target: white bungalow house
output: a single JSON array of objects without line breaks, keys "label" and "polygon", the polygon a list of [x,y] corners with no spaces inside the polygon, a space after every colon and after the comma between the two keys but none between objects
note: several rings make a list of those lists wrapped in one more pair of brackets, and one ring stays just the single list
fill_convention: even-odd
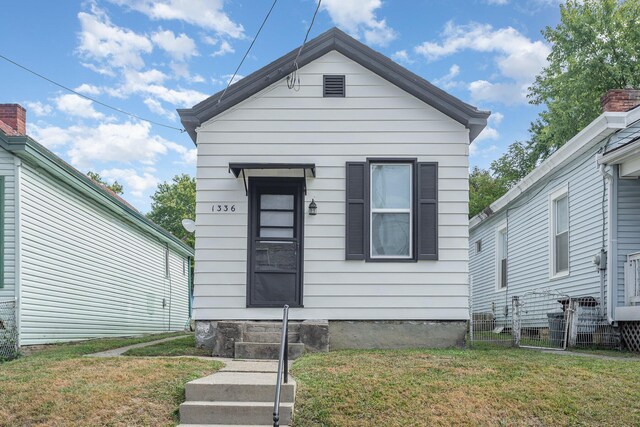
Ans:
[{"label": "white bungalow house", "polygon": [[[194,252],[181,241],[153,223],[118,196],[91,180],[44,147],[26,135],[26,111],[18,104],[1,104],[0,109],[0,307],[0,328],[8,328],[16,316],[20,345],[28,345],[184,329],[189,319],[189,259]],[[7,311],[6,306],[15,304],[15,313]]]},{"label": "white bungalow house", "polygon": [[603,113],[481,214],[470,220],[469,256],[474,312],[499,316],[508,311],[511,297],[523,295],[531,290],[545,288],[572,297],[591,297],[607,324],[619,326],[627,345],[640,351],[640,179],[640,94],[639,90],[610,90],[602,99]]},{"label": "white bungalow house", "polygon": [[295,65],[296,49],[230,86],[223,98],[220,92],[189,109],[178,110],[183,124],[197,146],[197,200],[194,308],[198,343],[222,355],[236,355],[253,330],[259,330],[250,322],[281,319],[283,304],[291,305],[290,318],[302,321],[300,339],[310,350],[315,346],[306,340],[305,324],[320,318],[326,347],[326,329],[331,348],[447,346],[463,344],[468,316],[468,145],[484,129],[489,112],[479,110],[450,95],[335,28],[306,43]]}]

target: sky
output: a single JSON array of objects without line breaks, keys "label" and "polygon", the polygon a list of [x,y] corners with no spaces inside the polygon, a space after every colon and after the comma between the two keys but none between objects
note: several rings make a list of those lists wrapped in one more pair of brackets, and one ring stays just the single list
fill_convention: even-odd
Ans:
[{"label": "sky", "polygon": [[[109,181],[116,180],[125,187],[124,198],[143,212],[148,212],[156,186],[183,172],[195,176],[196,149],[188,134],[184,133],[175,108],[189,108],[225,87],[272,4],[272,0],[89,0],[82,2],[38,0],[3,2],[3,23],[0,27],[0,54],[56,82],[116,108],[157,123],[153,124],[115,111],[60,88],[0,59],[0,103],[18,103],[27,109],[27,134],[83,172],[96,171]],[[527,89],[545,65],[550,48],[540,33],[545,27],[559,24],[559,0],[323,0],[309,38],[336,26],[462,100],[492,113],[487,127],[470,147],[470,165],[487,168],[515,140],[526,140],[530,123],[543,107],[528,104]],[[279,0],[237,76],[245,76],[301,45],[317,4],[316,0]]]}]

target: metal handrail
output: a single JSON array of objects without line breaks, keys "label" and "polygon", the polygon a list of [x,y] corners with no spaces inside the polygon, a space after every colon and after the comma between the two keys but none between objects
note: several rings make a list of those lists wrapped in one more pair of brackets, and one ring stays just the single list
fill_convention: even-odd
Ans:
[{"label": "metal handrail", "polygon": [[282,381],[286,384],[288,383],[288,314],[289,306],[284,304],[283,312],[282,331],[278,364],[278,369],[276,386],[274,403],[273,422],[273,427],[279,427],[279,414],[281,393]]}]

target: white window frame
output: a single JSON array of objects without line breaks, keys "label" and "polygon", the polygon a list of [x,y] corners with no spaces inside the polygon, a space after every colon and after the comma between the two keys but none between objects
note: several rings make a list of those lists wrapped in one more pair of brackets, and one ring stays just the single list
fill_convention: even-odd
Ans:
[{"label": "white window frame", "polygon": [[[549,193],[548,199],[549,227],[549,276],[550,280],[559,279],[570,275],[570,220],[569,189],[568,184],[566,184]],[[565,197],[567,198],[567,234],[568,232],[567,257],[568,263],[567,270],[560,272],[556,272],[556,264],[555,266],[556,254],[555,234],[556,226],[556,201]]]},{"label": "white window frame", "polygon": [[[369,253],[370,259],[397,259],[402,260],[409,259],[413,259],[413,243],[414,239],[413,232],[413,208],[414,204],[413,185],[414,164],[410,162],[401,162],[371,161],[369,165],[369,238]],[[400,209],[378,208],[373,208],[373,170],[375,165],[406,165],[410,167],[409,198],[409,208]],[[373,227],[373,213],[409,213],[409,256],[385,255],[373,255],[373,235],[372,231]]]},{"label": "white window frame", "polygon": [[506,292],[508,285],[504,287],[501,287],[502,272],[501,263],[501,255],[503,251],[503,242],[502,235],[507,233],[507,246],[506,250],[507,268],[508,270],[509,260],[508,251],[509,247],[508,238],[508,229],[506,221],[497,225],[495,233],[495,292]]}]

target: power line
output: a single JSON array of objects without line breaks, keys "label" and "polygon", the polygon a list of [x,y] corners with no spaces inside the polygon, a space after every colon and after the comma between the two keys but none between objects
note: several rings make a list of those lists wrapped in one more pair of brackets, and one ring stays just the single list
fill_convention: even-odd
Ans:
[{"label": "power line", "polygon": [[258,30],[250,45],[244,55],[227,85],[217,102],[219,104],[225,95],[229,87],[232,83],[236,76],[243,63],[248,55],[259,35],[267,21],[277,2],[277,0],[274,0],[270,8]]},{"label": "power line", "polygon": [[107,104],[94,98],[90,97],[57,82],[10,59],[0,54],[0,58],[32,74],[44,80],[65,90],[95,103],[104,107],[125,115],[159,126],[179,131],[181,133],[185,132],[185,129],[172,126],[157,122],[137,115]]},{"label": "power line", "polygon": [[[287,78],[287,85],[289,89],[299,90],[300,86],[300,80],[298,74],[298,64],[297,62],[306,43],[309,35],[314,23],[320,7],[322,0],[318,0],[318,3],[313,15],[312,19],[302,44],[299,49],[293,64],[294,65],[294,69],[291,74]],[[297,89],[295,88],[297,83]]]}]

